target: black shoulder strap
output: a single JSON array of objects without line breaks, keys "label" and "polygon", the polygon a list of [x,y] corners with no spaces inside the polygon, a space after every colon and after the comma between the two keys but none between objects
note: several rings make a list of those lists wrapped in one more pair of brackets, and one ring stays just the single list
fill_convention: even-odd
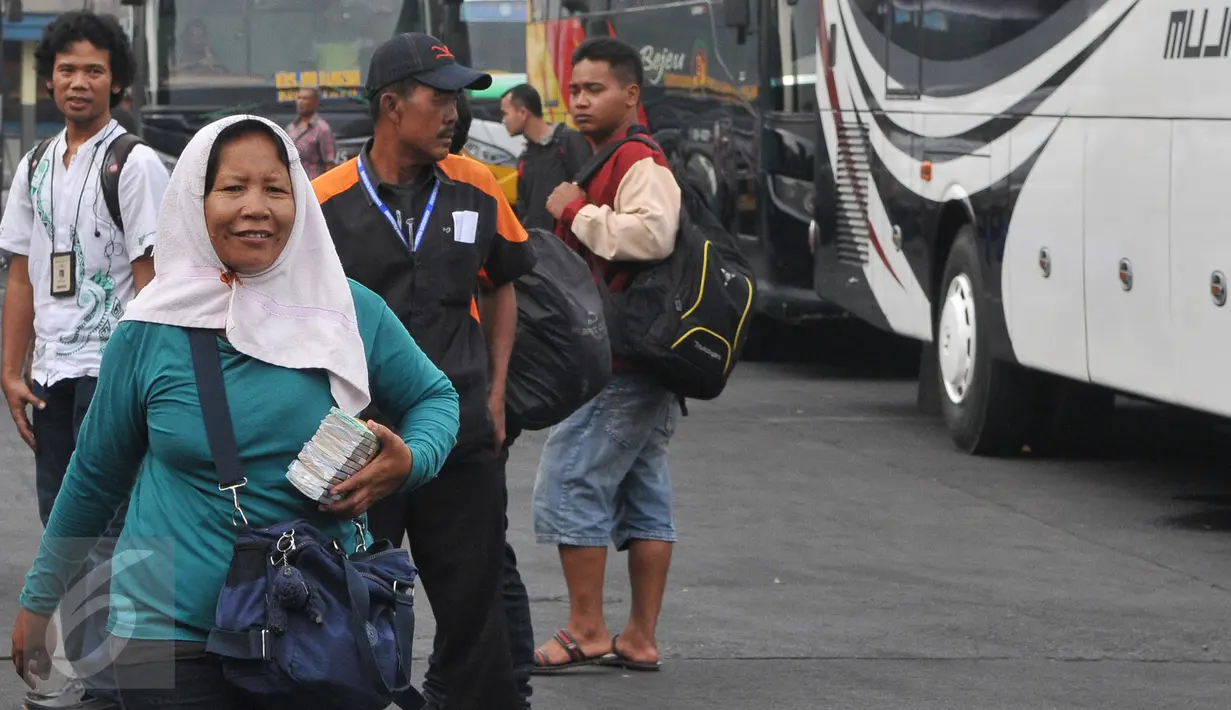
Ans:
[{"label": "black shoulder strap", "polygon": [[103,161],[100,167],[100,184],[106,205],[113,221],[119,229],[123,232],[123,222],[119,202],[119,189],[120,175],[128,156],[137,145],[146,145],[145,141],[137,135],[130,133],[123,133],[112,141],[104,155]]},{"label": "black shoulder strap", "polygon": [[616,152],[621,147],[630,142],[640,142],[657,151],[662,151],[653,140],[643,134],[632,134],[609,145],[595,155],[589,163],[578,175],[573,182],[580,187],[584,187]]},{"label": "black shoulder strap", "polygon": [[215,332],[208,329],[188,329],[195,375],[207,437],[214,460],[220,488],[226,488],[244,483],[245,478],[237,447],[223,379]]},{"label": "black shoulder strap", "polygon": [[37,165],[56,136],[51,136],[40,141],[31,153],[29,159],[27,168],[27,184],[32,185],[33,179]]}]

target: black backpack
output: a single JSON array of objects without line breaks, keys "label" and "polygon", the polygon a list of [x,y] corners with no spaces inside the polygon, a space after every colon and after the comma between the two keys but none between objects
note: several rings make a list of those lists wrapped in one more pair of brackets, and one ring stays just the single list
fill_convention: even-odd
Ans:
[{"label": "black backpack", "polygon": [[514,282],[517,295],[517,331],[509,360],[505,396],[506,415],[511,430],[538,430],[553,426],[569,416],[599,393],[612,379],[611,347],[605,322],[603,297],[584,260],[555,235],[540,229],[529,229],[529,241],[537,256],[534,268]]},{"label": "black backpack", "polygon": [[[607,294],[608,305],[607,322],[615,355],[640,363],[659,382],[682,399],[712,400],[722,393],[747,340],[756,292],[754,271],[736,241],[707,207],[703,196],[692,184],[676,178],[682,197],[679,227],[673,252],[663,260],[640,263],[625,291]],[[638,140],[662,154],[662,149],[645,134],[633,134],[603,149],[574,182],[583,187],[621,145]]]},{"label": "black backpack", "polygon": [[[128,156],[136,145],[147,145],[143,139],[133,133],[123,133],[114,139],[105,151],[100,171],[100,185],[106,206],[115,225],[123,232],[123,222],[119,202],[119,188],[120,174]],[[32,184],[36,167],[44,154],[55,138],[54,135],[41,141],[30,154],[28,169],[28,183]]]}]

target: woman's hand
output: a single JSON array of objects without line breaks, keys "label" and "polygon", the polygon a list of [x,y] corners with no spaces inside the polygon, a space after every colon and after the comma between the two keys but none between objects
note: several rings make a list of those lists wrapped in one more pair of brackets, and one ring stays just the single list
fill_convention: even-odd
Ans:
[{"label": "woman's hand", "polygon": [[[54,634],[48,634],[50,619],[19,607],[13,628],[11,654],[17,675],[33,690],[36,686],[34,675],[43,680],[49,679],[51,668],[51,654],[54,649]],[[49,635],[52,639],[53,648],[46,647]]]},{"label": "woman's hand", "polygon": [[372,461],[349,478],[331,489],[331,494],[340,494],[344,497],[334,505],[320,507],[341,517],[354,518],[361,515],[377,502],[400,488],[412,469],[413,457],[405,442],[388,428],[369,419],[366,426],[377,435],[381,450]]}]

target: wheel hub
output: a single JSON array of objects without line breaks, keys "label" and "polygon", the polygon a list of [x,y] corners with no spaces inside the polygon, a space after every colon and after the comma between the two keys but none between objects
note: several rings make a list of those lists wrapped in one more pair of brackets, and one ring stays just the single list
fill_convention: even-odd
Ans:
[{"label": "wheel hub", "polygon": [[974,293],[968,276],[963,273],[958,275],[950,282],[942,308],[938,336],[938,351],[941,376],[948,398],[955,403],[962,403],[973,380],[976,342],[976,327]]}]

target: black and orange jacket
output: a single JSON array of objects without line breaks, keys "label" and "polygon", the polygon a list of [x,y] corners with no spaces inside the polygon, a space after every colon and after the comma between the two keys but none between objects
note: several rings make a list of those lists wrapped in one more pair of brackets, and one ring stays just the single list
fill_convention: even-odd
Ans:
[{"label": "black and orange jacket", "polygon": [[534,267],[534,254],[523,229],[490,171],[483,164],[464,156],[450,155],[435,165],[432,174],[415,188],[382,183],[371,168],[368,143],[363,152],[370,181],[378,196],[402,222],[404,238],[412,242],[434,184],[439,183],[438,197],[418,249],[413,251],[376,206],[359,177],[357,159],[351,159],[312,181],[346,275],[381,295],[429,358],[450,378],[460,398],[459,446],[491,438],[491,423],[487,408],[488,353],[475,298],[479,288],[489,290],[510,283]]}]

